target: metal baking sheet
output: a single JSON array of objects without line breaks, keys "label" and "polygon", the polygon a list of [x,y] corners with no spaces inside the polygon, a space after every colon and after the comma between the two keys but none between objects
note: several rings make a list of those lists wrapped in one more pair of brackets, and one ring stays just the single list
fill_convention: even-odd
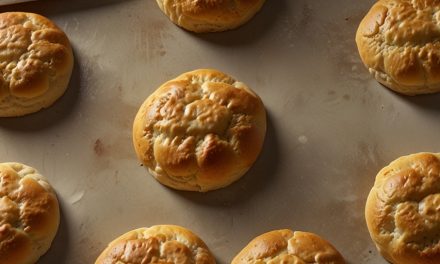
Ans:
[{"label": "metal baking sheet", "polygon": [[[377,264],[386,263],[377,253],[369,237],[364,220],[364,203],[378,170],[399,156],[420,151],[440,151],[439,95],[408,97],[398,95],[382,87],[371,78],[359,59],[354,39],[358,24],[375,0],[268,0],[259,14],[245,26],[230,32],[198,35],[187,32],[173,25],[160,11],[153,0],[52,0],[44,0],[0,8],[0,11],[26,11],[40,13],[54,20],[70,37],[75,53],[75,67],[68,91],[53,107],[27,117],[0,119],[0,160],[23,162],[40,170],[50,181],[58,193],[62,213],[60,229],[51,249],[38,263],[92,263],[108,242],[130,229],[157,224],[175,224],[187,227],[204,239],[220,263],[227,263],[254,237],[267,231],[284,228],[315,232],[333,243],[351,264]],[[262,97],[268,111],[268,131],[263,151],[255,165],[240,181],[225,189],[204,194],[174,191],[157,183],[137,161],[131,142],[132,121],[142,101],[162,83],[186,71],[207,67],[221,70],[248,84]]]}]

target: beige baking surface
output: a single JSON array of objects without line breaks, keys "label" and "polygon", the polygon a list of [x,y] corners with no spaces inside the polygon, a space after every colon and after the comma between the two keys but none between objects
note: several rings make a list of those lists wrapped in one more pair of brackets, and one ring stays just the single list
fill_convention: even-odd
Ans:
[{"label": "beige baking surface", "polygon": [[[114,1],[106,0],[60,0],[33,2],[0,9],[38,12],[51,18],[68,33],[73,44],[76,58],[75,68],[68,92],[54,107],[24,118],[0,119],[0,161],[21,161],[38,169],[48,177],[57,191],[62,207],[61,226],[53,246],[39,263],[92,263],[107,243],[124,232],[138,227],[169,223],[188,227],[204,239],[217,257],[219,263],[227,263],[254,236],[273,229],[287,228],[314,232],[333,242],[351,264],[383,264],[368,236],[363,214],[364,203],[377,171],[398,156],[415,152],[440,150],[440,96],[403,97],[384,89],[371,78],[360,62],[354,42],[356,26],[375,0],[268,0],[262,11],[251,22],[235,31],[216,34],[194,35],[174,26],[160,11],[153,0]],[[161,83],[183,72],[204,67],[213,67],[224,71],[247,83],[261,96],[268,110],[268,131],[263,153],[253,168],[243,179],[226,189],[205,194],[178,192],[159,185],[137,162],[131,143],[131,125],[138,106]]]}]

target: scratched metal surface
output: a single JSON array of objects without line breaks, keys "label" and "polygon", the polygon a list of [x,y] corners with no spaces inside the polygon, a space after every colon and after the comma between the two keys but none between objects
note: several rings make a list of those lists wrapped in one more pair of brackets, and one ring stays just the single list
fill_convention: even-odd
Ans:
[{"label": "scratched metal surface", "polygon": [[[194,35],[174,26],[159,10],[153,0],[77,0],[41,1],[0,8],[0,12],[14,10],[36,12],[48,16],[67,32],[73,45],[76,61],[69,89],[62,99],[51,108],[23,118],[0,119],[0,161],[21,161],[40,170],[50,181],[58,193],[62,213],[60,229],[51,249],[38,263],[92,263],[108,242],[125,232],[138,227],[169,223],[187,227],[204,239],[216,256],[219,263],[227,263],[253,237],[269,230],[285,228],[315,232],[332,242],[351,264],[375,264],[386,263],[378,255],[369,237],[364,221],[364,203],[377,171],[398,156],[420,151],[438,151],[440,147],[439,95],[410,98],[400,96],[385,89],[371,79],[358,58],[353,36],[360,20],[374,1],[332,0],[269,0],[259,14],[248,24],[234,31],[216,34]],[[226,189],[205,194],[178,192],[161,186],[138,164],[131,144],[131,125],[138,106],[160,84],[183,72],[204,67],[218,68],[249,84],[262,98],[268,110],[268,130],[263,152],[255,165],[243,179]]]}]

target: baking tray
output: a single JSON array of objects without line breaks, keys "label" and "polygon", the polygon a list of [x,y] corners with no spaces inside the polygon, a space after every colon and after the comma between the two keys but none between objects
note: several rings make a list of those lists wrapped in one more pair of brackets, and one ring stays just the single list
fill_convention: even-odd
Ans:
[{"label": "baking tray", "polygon": [[[364,203],[378,170],[399,156],[420,151],[440,151],[440,111],[439,95],[408,97],[398,95],[384,88],[371,78],[359,59],[354,40],[356,28],[361,19],[375,1],[331,0],[268,0],[259,14],[245,26],[230,32],[198,35],[187,32],[173,25],[160,11],[153,0],[95,1],[42,0],[0,8],[0,11],[24,11],[40,13],[54,20],[70,36],[75,56],[75,66],[67,93],[51,108],[26,117],[0,119],[0,160],[23,162],[36,168],[45,175],[56,189],[61,206],[61,225],[52,247],[38,263],[92,263],[109,241],[131,229],[158,224],[175,224],[187,227],[204,239],[220,263],[227,263],[254,237],[267,231],[284,228],[315,232],[333,243],[351,264],[386,263],[377,253],[369,237],[364,220]],[[186,71],[207,67],[221,70],[248,84],[260,95],[266,106],[268,114],[268,129],[263,151],[253,167],[241,180],[227,188],[204,194],[174,191],[159,184],[139,165],[132,146],[131,133],[133,118],[143,100],[162,83]]]}]

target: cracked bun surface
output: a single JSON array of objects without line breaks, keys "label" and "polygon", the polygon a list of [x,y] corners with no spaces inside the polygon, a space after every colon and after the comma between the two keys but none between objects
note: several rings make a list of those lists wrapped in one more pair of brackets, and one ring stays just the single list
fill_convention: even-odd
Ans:
[{"label": "cracked bun surface", "polygon": [[119,237],[110,243],[97,259],[95,264],[146,264],[150,263],[177,264],[216,264],[215,259],[204,242],[192,232],[182,227],[173,225],[158,225],[148,228],[142,228],[131,231]]},{"label": "cracked bun surface", "polygon": [[157,0],[157,3],[162,11],[169,17],[172,22],[187,30],[199,33],[210,32],[216,32],[230,30],[238,27],[250,20],[261,8],[266,0]]},{"label": "cracked bun surface", "polygon": [[281,263],[304,264],[308,263],[325,264],[345,264],[343,257],[331,244],[315,234],[306,232],[294,231],[286,229],[282,230],[277,230],[266,233],[259,236],[254,239],[232,260],[231,264],[258,264]]},{"label": "cracked bun surface", "polygon": [[47,180],[34,169],[28,166],[17,163],[0,163],[0,264],[31,264],[36,262],[49,248],[56,234],[59,223],[59,208],[57,199],[55,194]]},{"label": "cracked bun surface", "polygon": [[224,187],[239,179],[250,168],[257,158],[260,152],[264,141],[266,129],[266,117],[264,105],[259,97],[244,84],[221,72],[215,70],[204,69],[185,73],[161,86],[144,101],[135,118],[133,129],[133,138],[135,150],[139,159],[149,170],[152,175],[161,183],[174,189],[204,192]]},{"label": "cracked bun surface", "polygon": [[51,105],[64,94],[69,82],[73,66],[73,56],[71,47],[68,39],[64,32],[48,19],[38,14],[18,12],[0,13],[0,117],[9,117],[20,116],[36,112]]},{"label": "cracked bun surface", "polygon": [[428,153],[418,153],[398,158],[392,162],[378,173],[373,187],[368,197],[365,210],[366,220],[370,234],[380,252],[389,262],[397,264],[429,264],[440,263],[440,154]]},{"label": "cracked bun surface", "polygon": [[436,0],[378,0],[362,21],[357,31],[356,40],[361,59],[371,73],[380,83],[393,90],[402,94],[411,95],[435,93],[440,91],[440,1]]}]

